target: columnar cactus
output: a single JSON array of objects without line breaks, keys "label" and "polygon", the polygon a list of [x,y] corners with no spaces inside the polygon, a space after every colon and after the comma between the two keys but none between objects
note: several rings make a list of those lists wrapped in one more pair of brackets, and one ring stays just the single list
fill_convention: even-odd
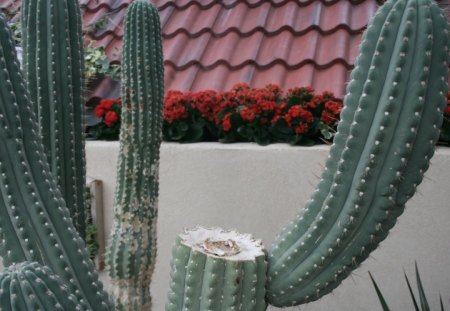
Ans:
[{"label": "columnar cactus", "polygon": [[159,16],[156,8],[144,0],[137,0],[130,5],[125,18],[125,27],[122,57],[122,120],[120,138],[120,148],[114,206],[115,211],[113,229],[107,249],[106,263],[109,274],[112,280],[111,292],[116,302],[116,308],[120,310],[149,310],[151,302],[149,287],[155,262],[156,250],[156,225],[158,194],[159,150],[161,142],[162,112],[164,87],[162,46]]},{"label": "columnar cactus", "polygon": [[64,282],[47,267],[41,265],[35,262],[31,263],[26,262],[9,267],[0,274],[0,308],[4,311],[33,311],[44,310],[75,311],[88,310],[85,304],[79,302],[75,295],[69,292],[68,285]]},{"label": "columnar cactus", "polygon": [[85,167],[83,125],[83,114],[84,108],[83,87],[84,59],[83,52],[80,9],[77,0],[22,0],[22,23],[24,58],[24,73],[34,110],[38,117],[39,129],[51,170],[54,175],[69,209],[75,226],[84,240],[86,232],[86,212],[84,196],[85,178]]},{"label": "columnar cactus", "polygon": [[178,237],[173,250],[171,280],[166,311],[233,310],[260,311],[266,310],[265,293],[267,264],[265,252],[261,242],[253,239],[250,235],[239,234],[234,231],[224,231],[219,228],[207,229],[199,227],[185,232]]},{"label": "columnar cactus", "polygon": [[48,266],[69,285],[69,291],[75,295],[79,301],[87,306],[89,310],[111,310],[106,293],[102,289],[102,285],[81,239],[73,225],[70,215],[60,191],[50,170],[40,137],[34,112],[19,66],[13,44],[10,31],[2,15],[0,19],[0,165],[0,234],[2,238],[0,252],[5,266],[25,261],[37,261]]},{"label": "columnar cactus", "polygon": [[446,17],[432,0],[389,0],[377,13],[365,34],[344,102],[345,106],[334,142],[321,181],[305,209],[282,233],[269,253],[268,296],[269,302],[276,306],[291,306],[315,300],[337,287],[341,281],[369,255],[387,235],[399,215],[403,212],[405,203],[414,193],[429,165],[439,133],[447,88],[448,62],[448,28]]}]

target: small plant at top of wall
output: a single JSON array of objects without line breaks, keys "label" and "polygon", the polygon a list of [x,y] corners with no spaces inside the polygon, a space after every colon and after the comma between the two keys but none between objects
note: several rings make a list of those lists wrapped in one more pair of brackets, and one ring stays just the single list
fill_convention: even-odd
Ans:
[{"label": "small plant at top of wall", "polygon": [[289,89],[286,93],[277,85],[269,84],[262,88],[252,88],[243,82],[235,85],[229,92],[217,92],[210,90],[194,93],[184,93],[177,91],[168,92],[165,99],[164,116],[164,139],[168,141],[190,142],[210,140],[218,140],[222,142],[254,142],[263,145],[275,142],[283,142],[301,145],[311,145],[326,140],[331,140],[342,108],[342,103],[329,92],[316,95],[311,87],[302,87]]},{"label": "small plant at top of wall", "polygon": [[92,43],[85,48],[85,77],[88,82],[92,81],[98,78],[106,76],[118,81],[120,80],[120,72],[121,66],[118,64],[111,64],[106,55],[105,50],[103,46],[99,46],[95,47]]},{"label": "small plant at top of wall", "polygon": [[95,139],[113,140],[117,140],[119,136],[120,130],[121,111],[121,107],[122,103],[120,97],[115,99],[104,99],[100,100],[94,110],[95,116],[102,120],[96,125],[89,128],[89,135]]}]

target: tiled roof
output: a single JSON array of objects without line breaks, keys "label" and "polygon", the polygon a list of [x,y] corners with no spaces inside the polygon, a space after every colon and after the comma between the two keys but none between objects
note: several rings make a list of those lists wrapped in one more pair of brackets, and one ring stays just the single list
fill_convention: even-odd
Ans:
[{"label": "tiled roof", "polygon": [[[324,0],[320,1],[302,0],[230,0],[226,1],[204,0],[184,0],[178,1],[154,0],[160,11],[165,61],[165,81],[166,89],[172,89],[196,91],[204,89],[226,90],[237,82],[247,82],[253,86],[261,86],[270,83],[276,83],[285,88],[303,85],[311,85],[320,90],[330,90],[342,97],[344,85],[356,54],[361,35],[369,19],[377,9],[378,4],[376,0],[356,1],[348,1]],[[85,26],[91,25],[107,14],[108,20],[100,29],[89,34],[90,38],[97,40],[97,44],[105,46],[109,59],[114,62],[120,62],[120,49],[123,32],[122,23],[124,13],[129,1],[103,1],[87,0],[83,3]],[[116,86],[104,80],[103,84],[94,95],[105,96],[109,90]]]},{"label": "tiled roof", "polygon": [[[369,19],[375,12],[381,0],[197,0],[154,0],[160,11],[165,62],[165,81],[166,89],[176,89],[184,91],[196,91],[204,89],[226,90],[237,82],[246,82],[253,86],[261,86],[271,82],[279,84],[284,88],[305,85],[311,85],[319,91],[326,90],[333,91],[337,96],[342,97],[349,72],[353,65],[362,33]],[[109,60],[114,63],[120,63],[123,20],[127,7],[132,0],[80,0],[87,37],[95,41],[95,45],[104,45]],[[97,85],[91,97],[119,97],[118,83],[105,79]],[[18,2],[13,0],[0,0],[0,8]],[[439,1],[443,5],[448,7],[450,0]]]}]

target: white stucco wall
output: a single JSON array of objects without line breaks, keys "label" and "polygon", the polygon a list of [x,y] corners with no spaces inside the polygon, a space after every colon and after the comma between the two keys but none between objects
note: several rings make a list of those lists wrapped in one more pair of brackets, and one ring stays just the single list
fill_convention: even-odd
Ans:
[{"label": "white stucco wall", "polygon": [[[169,282],[169,265],[171,249],[176,236],[184,228],[199,225],[233,228],[244,233],[251,233],[269,246],[283,225],[293,218],[311,194],[321,172],[328,150],[327,146],[295,147],[279,144],[263,147],[251,144],[233,144],[229,145],[212,143],[190,144],[163,143],[161,151],[160,198],[158,226],[158,254],[152,289],[154,311],[163,311]],[[366,310],[381,310],[367,273],[369,269],[374,275],[393,310],[411,310],[412,306],[403,276],[403,268],[414,279],[414,261],[417,260],[432,309],[438,309],[439,292],[448,303],[450,283],[450,148],[438,148],[424,182],[419,188],[419,192],[408,204],[405,212],[389,236],[364,264],[333,293],[316,302],[303,306],[301,310],[308,311],[331,310],[337,311]],[[115,183],[115,171],[118,148],[118,142],[87,142],[87,175],[103,181],[106,224],[107,231],[111,229],[113,191]]]}]

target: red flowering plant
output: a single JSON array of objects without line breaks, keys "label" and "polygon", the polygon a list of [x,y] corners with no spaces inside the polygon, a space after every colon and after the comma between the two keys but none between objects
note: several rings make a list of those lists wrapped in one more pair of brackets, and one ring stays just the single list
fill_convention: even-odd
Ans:
[{"label": "red flowering plant", "polygon": [[262,88],[251,88],[246,84],[236,84],[230,92],[223,93],[219,109],[216,116],[216,122],[219,128],[219,134],[221,141],[225,142],[244,141],[253,141],[265,146],[274,140],[271,135],[271,121],[275,116],[280,114],[286,106],[283,100],[283,93],[280,87],[276,85],[270,84]]},{"label": "red flowering plant", "polygon": [[216,91],[209,90],[195,93],[183,93],[179,91],[168,91],[164,99],[163,118],[163,135],[165,140],[169,141],[190,142],[212,140],[217,140],[217,129],[215,121],[215,112],[219,106],[218,102],[219,96]]},{"label": "red flowering plant", "polygon": [[312,87],[304,87],[291,89],[285,94],[279,86],[271,84],[261,88],[252,88],[244,83],[238,83],[230,91],[219,93],[212,91],[206,91],[195,93],[184,93],[177,91],[169,91],[165,99],[164,116],[164,140],[188,142],[203,140],[218,139],[223,142],[255,142],[264,145],[274,142],[287,142],[293,144],[310,144],[325,140],[330,140],[334,129],[338,121],[342,103],[328,92],[316,96]]},{"label": "red flowering plant", "polygon": [[116,140],[118,139],[120,131],[120,125],[121,105],[122,103],[120,98],[116,98],[114,99],[101,99],[95,107],[94,112],[97,118],[102,119],[99,123],[90,129],[90,133],[95,139]]},{"label": "red flowering plant", "polygon": [[444,118],[439,141],[442,144],[446,145],[450,145],[450,90],[447,94],[447,103],[444,112]]},{"label": "red flowering plant", "polygon": [[282,114],[272,119],[272,131],[273,135],[278,141],[287,142],[291,144],[311,145],[324,140],[328,141],[332,139],[335,128],[339,119],[339,115],[342,108],[342,102],[334,98],[333,94],[329,92],[324,92],[320,95],[314,94],[314,89],[310,87],[290,88],[285,96],[286,108]]}]

